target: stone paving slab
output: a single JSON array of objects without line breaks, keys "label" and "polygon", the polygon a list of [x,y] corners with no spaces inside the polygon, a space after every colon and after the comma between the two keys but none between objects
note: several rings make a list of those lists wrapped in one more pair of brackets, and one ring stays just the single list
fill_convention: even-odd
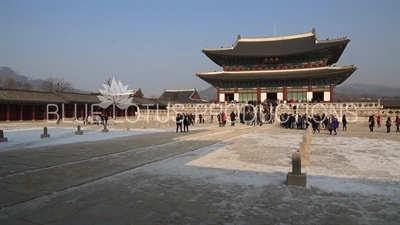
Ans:
[{"label": "stone paving slab", "polygon": [[[166,144],[157,145],[152,147],[148,147],[144,149],[136,149],[129,151],[122,152],[113,150],[106,155],[91,159],[74,163],[65,164],[58,166],[35,170],[20,174],[10,175],[0,178],[0,181],[8,184],[5,190],[12,191],[26,196],[26,201],[56,191],[63,190],[67,188],[79,185],[128,170],[153,162],[160,160],[179,154],[190,151],[217,143],[217,141],[209,141],[205,140],[199,141],[190,141],[163,142]],[[7,206],[21,202],[21,198],[2,198],[3,193],[0,193],[0,199],[5,199],[0,206]],[[215,135],[211,135],[207,137],[204,132],[205,139],[215,139]],[[108,148],[100,148],[102,151],[101,155],[104,155]],[[183,139],[194,138],[189,135]],[[5,202],[7,199],[15,201]],[[120,144],[120,146],[126,147],[128,146]],[[93,156],[98,156],[98,152]],[[235,132],[230,135],[236,135]],[[165,141],[165,138],[159,138]],[[171,140],[169,137],[167,140]]]},{"label": "stone paving slab", "polygon": [[[81,178],[70,164],[60,171],[55,167],[35,171],[32,175],[39,175],[41,171],[47,171],[42,176],[49,180],[53,180],[63,175],[70,188],[55,192],[51,192],[41,197],[22,203],[6,207],[0,210],[0,224],[7,224],[16,221],[25,221],[37,224],[191,224],[375,224],[397,224],[400,219],[400,202],[392,197],[384,195],[366,195],[359,193],[344,193],[328,192],[317,187],[297,188],[289,188],[283,184],[285,174],[278,172],[270,173],[257,169],[266,165],[271,165],[275,168],[290,168],[287,157],[284,152],[292,145],[293,139],[288,139],[287,148],[277,148],[278,144],[272,141],[264,142],[250,136],[254,133],[260,133],[266,137],[271,134],[291,136],[295,131],[263,127],[250,128],[246,126],[242,129],[216,128],[212,131],[186,135],[180,134],[166,141],[163,146],[151,145],[147,148],[125,151],[93,160],[84,161],[79,167],[83,173]],[[117,171],[141,162],[146,165],[105,177],[105,171],[97,172],[92,168],[103,169],[101,165],[112,171],[114,164]],[[71,188],[75,178],[85,180],[91,173],[102,178]],[[51,216],[53,206],[66,206],[66,213],[55,220]],[[398,181],[376,180],[377,187],[398,185]],[[248,171],[242,172],[238,169],[223,169],[238,163],[246,163]],[[226,150],[220,150],[218,155],[212,150],[201,150],[203,146],[208,148],[213,143]],[[192,163],[197,160],[208,162],[206,157],[214,157],[215,164]],[[337,154],[331,156],[331,160],[342,159],[341,166],[345,166],[346,159]],[[355,127],[356,131],[352,131],[342,135],[358,135],[362,127]],[[51,221],[38,221],[38,215],[50,217]],[[328,148],[324,148],[316,157],[325,156]],[[362,134],[364,138],[375,138],[374,134]],[[390,140],[397,140],[394,136],[382,136]],[[214,177],[217,171],[225,176]],[[313,148],[321,148],[319,144],[314,144]],[[186,173],[182,170],[190,170],[195,172]],[[283,178],[275,180],[278,175]],[[6,178],[21,175],[15,174]],[[236,180],[240,176],[244,180]],[[130,145],[135,144],[127,141]],[[244,172],[248,177],[243,176]]]}]

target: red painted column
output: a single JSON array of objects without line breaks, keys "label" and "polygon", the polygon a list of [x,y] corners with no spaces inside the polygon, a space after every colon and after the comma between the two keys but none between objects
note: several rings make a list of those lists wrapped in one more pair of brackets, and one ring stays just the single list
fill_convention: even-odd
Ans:
[{"label": "red painted column", "polygon": [[32,105],[32,121],[35,121],[35,105]]},{"label": "red painted column", "polygon": [[20,121],[23,121],[23,105],[21,102],[20,107]]},{"label": "red painted column", "polygon": [[333,102],[333,85],[330,85],[330,102]]},{"label": "red painted column", "polygon": [[260,103],[261,99],[261,91],[260,87],[257,87],[257,105],[259,101]]},{"label": "red painted column", "polygon": [[216,88],[217,90],[217,102],[220,102],[219,95],[220,97],[220,91],[218,87]]},{"label": "red painted column", "polygon": [[287,100],[287,88],[285,85],[283,88],[283,100]]},{"label": "red painted column", "polygon": [[42,107],[44,108],[43,113],[43,120],[47,120],[46,114],[47,108],[47,106],[45,105]]},{"label": "red painted column", "polygon": [[10,120],[10,107],[8,102],[7,104],[6,119],[7,122],[11,121]]},{"label": "red painted column", "polygon": [[307,89],[308,92],[312,92],[312,86],[310,84],[308,87],[308,91]]}]

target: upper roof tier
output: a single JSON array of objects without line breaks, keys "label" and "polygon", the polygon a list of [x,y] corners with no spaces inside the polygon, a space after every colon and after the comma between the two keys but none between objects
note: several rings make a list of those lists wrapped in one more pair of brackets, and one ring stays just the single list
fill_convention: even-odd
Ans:
[{"label": "upper roof tier", "polygon": [[231,57],[268,57],[281,56],[296,55],[314,52],[319,52],[334,49],[341,55],[346,45],[351,41],[346,37],[335,39],[318,40],[315,29],[311,29],[313,31],[305,33],[283,36],[279,36],[259,38],[242,38],[239,34],[235,44],[230,47],[212,48],[205,48],[201,51],[206,54],[209,58],[221,66],[221,61],[216,58]]}]

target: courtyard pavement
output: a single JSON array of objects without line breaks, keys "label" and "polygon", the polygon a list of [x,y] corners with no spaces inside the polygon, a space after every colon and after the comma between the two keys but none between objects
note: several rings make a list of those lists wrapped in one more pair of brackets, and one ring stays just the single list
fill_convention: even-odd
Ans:
[{"label": "courtyard pavement", "polygon": [[[347,132],[339,130],[338,135],[329,135],[326,130],[313,135],[309,166],[301,168],[307,175],[307,188],[285,186],[286,174],[291,171],[291,156],[298,148],[304,131],[280,128],[278,124],[269,124],[254,127],[238,124],[234,126],[219,127],[215,124],[195,124],[188,133],[176,133],[173,125],[147,124],[139,123],[129,128],[153,132],[129,136],[100,140],[71,143],[60,145],[29,146],[10,148],[2,152],[0,148],[0,224],[97,224],[298,224],[400,224],[400,133],[386,133],[385,127],[376,128],[374,132],[369,132],[367,125],[349,124]],[[0,123],[0,129],[5,129],[5,137],[13,128],[55,126],[40,122],[17,123]],[[126,124],[110,125],[109,133],[100,133],[101,126],[83,125],[84,135],[91,131],[105,136],[126,129]],[[61,124],[60,127],[72,127],[72,124]],[[61,144],[63,136],[50,138],[59,139]]]}]

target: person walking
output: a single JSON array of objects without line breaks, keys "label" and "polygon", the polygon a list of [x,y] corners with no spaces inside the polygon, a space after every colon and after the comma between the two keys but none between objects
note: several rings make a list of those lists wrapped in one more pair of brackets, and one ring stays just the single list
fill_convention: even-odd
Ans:
[{"label": "person walking", "polygon": [[187,114],[185,115],[184,113],[183,118],[183,131],[185,132],[189,132],[189,126],[190,122],[189,119],[189,115]]},{"label": "person walking", "polygon": [[337,130],[339,127],[339,123],[337,119],[338,118],[334,118],[334,121],[332,122],[332,126],[334,133],[334,135],[337,135]]},{"label": "person walking", "polygon": [[347,119],[345,114],[344,113],[342,117],[343,131],[346,131],[347,129]]},{"label": "person walking", "polygon": [[327,123],[326,124],[326,128],[329,132],[330,135],[332,135],[333,128],[332,127],[332,121],[328,118],[326,118]]},{"label": "person walking", "polygon": [[375,120],[373,115],[372,114],[369,118],[368,123],[369,121],[369,126],[370,132],[373,132],[374,124],[375,124]]},{"label": "person walking", "polygon": [[398,116],[396,116],[395,122],[396,128],[396,132],[400,132],[399,128],[400,126],[400,117]]},{"label": "person walking", "polygon": [[390,133],[391,121],[390,117],[388,117],[386,121],[387,133]]},{"label": "person walking", "polygon": [[233,110],[230,115],[231,122],[231,126],[235,126],[236,115]]}]

